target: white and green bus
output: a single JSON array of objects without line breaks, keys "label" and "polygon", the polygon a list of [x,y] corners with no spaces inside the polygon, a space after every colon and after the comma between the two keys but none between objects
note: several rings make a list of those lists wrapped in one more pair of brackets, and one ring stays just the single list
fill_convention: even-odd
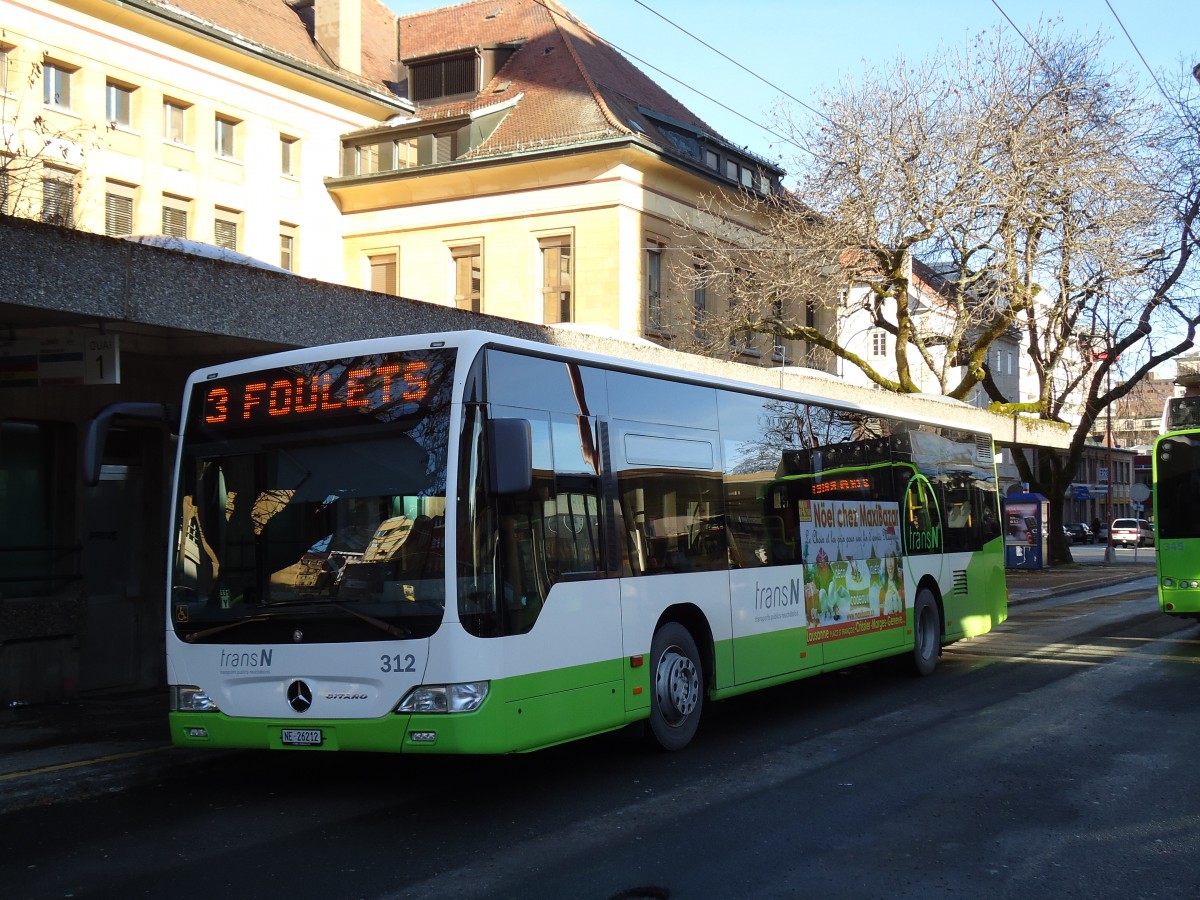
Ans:
[{"label": "white and green bus", "polygon": [[873,659],[908,654],[917,672],[932,672],[944,644],[986,632],[1007,617],[1002,538],[991,435],[958,427],[949,405],[942,420],[904,416],[905,399],[889,396],[868,407],[476,332],[385,339],[286,352],[197,371],[186,384],[178,452],[168,590],[167,660],[172,741],[187,747],[296,748],[478,754],[528,751],[642,722],[658,745],[678,750],[693,738],[706,703]]}]

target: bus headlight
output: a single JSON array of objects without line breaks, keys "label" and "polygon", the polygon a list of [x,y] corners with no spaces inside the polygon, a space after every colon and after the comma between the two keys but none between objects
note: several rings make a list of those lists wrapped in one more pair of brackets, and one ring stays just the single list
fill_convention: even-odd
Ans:
[{"label": "bus headlight", "polygon": [[1168,588],[1172,588],[1175,586],[1175,582],[1173,578],[1169,577],[1162,577],[1162,586]]},{"label": "bus headlight", "polygon": [[486,681],[437,685],[424,685],[414,688],[407,694],[396,708],[396,712],[409,713],[443,713],[470,712],[478,709],[488,694],[489,683]]},{"label": "bus headlight", "polygon": [[207,693],[197,686],[189,685],[171,685],[169,696],[169,710],[173,712],[219,712],[219,707]]}]

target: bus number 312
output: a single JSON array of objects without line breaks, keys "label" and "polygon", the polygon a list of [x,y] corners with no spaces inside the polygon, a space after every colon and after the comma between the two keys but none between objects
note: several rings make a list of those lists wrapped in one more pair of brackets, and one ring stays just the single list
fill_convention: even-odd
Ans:
[{"label": "bus number 312", "polygon": [[411,673],[416,671],[415,666],[415,656],[412,654],[397,654],[393,656],[386,655],[380,656],[381,662],[381,671],[384,673]]}]

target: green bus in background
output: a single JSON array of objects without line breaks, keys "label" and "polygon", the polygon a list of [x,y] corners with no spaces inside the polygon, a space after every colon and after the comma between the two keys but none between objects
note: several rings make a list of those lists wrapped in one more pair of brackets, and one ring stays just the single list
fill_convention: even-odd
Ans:
[{"label": "green bus in background", "polygon": [[1163,612],[1179,617],[1200,618],[1200,488],[1200,428],[1188,428],[1164,433],[1155,441],[1153,459],[1153,486],[1159,604]]}]

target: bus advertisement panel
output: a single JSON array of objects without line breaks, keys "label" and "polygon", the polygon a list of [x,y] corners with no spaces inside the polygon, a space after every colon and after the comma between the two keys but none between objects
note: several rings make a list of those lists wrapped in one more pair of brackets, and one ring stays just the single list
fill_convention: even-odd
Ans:
[{"label": "bus advertisement panel", "polygon": [[904,581],[899,530],[899,504],[814,499],[798,505],[800,539],[805,549],[805,592],[809,642],[815,644],[840,638],[905,627]]}]

